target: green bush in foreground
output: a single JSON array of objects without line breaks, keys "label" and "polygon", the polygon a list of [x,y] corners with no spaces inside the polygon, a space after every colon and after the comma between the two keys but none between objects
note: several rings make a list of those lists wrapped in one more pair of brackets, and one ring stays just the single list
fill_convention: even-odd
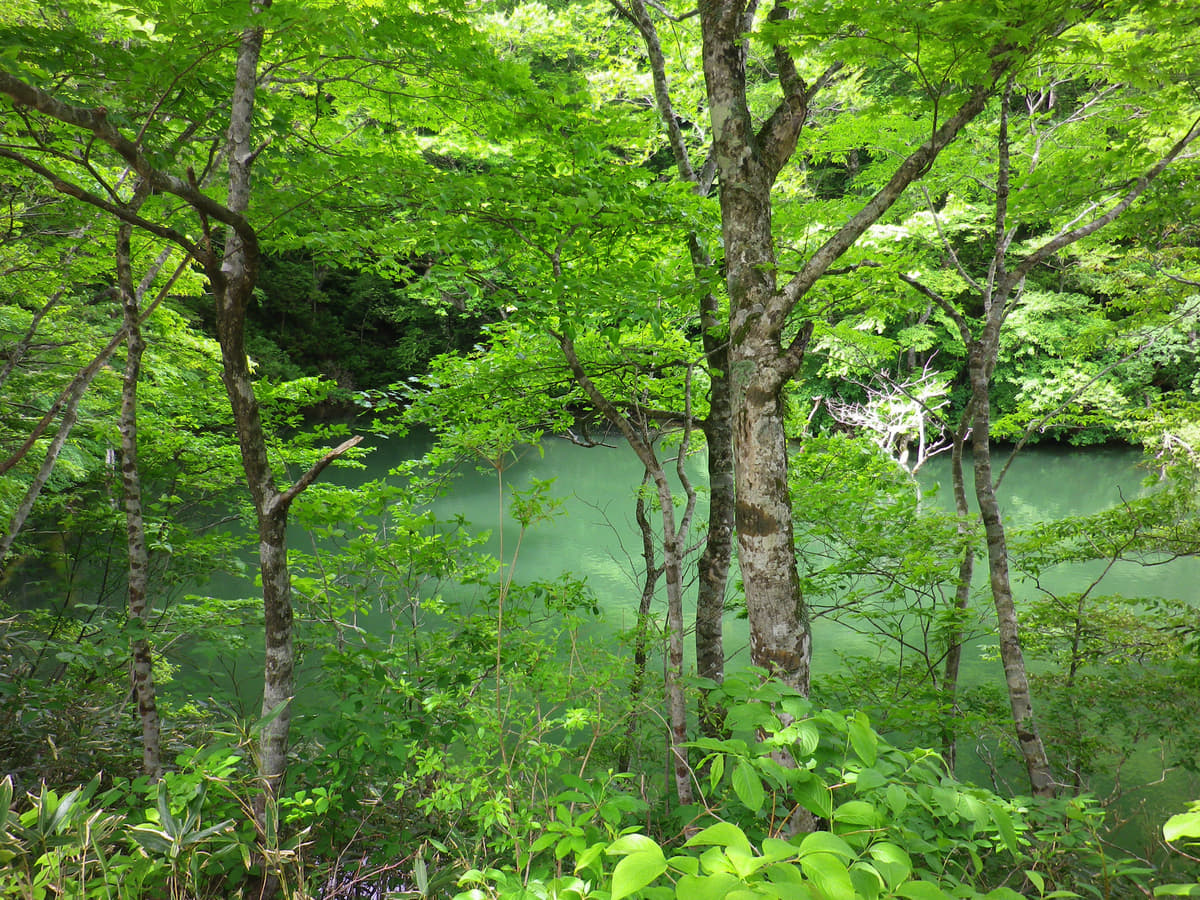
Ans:
[{"label": "green bush in foreground", "polygon": [[[820,710],[791,689],[749,674],[717,689],[728,712],[726,737],[693,742],[699,804],[651,820],[636,777],[610,772],[592,777],[562,776],[549,819],[529,823],[533,839],[502,858],[471,858],[444,848],[463,844],[430,833],[401,860],[379,867],[397,887],[378,885],[380,896],[583,900],[749,898],[824,900],[899,898],[1119,897],[1148,894],[1150,870],[1107,855],[1097,837],[1103,813],[1080,797],[1036,806],[951,780],[937,753],[896,749],[879,736],[862,713]],[[256,834],[246,801],[253,786],[240,747],[232,744],[189,755],[158,786],[123,780],[101,793],[99,779],[61,795],[45,787],[14,804],[12,780],[0,781],[0,898],[193,898],[251,896],[265,871],[277,878],[285,898],[316,898],[333,889],[336,861],[314,853],[307,836],[325,820],[358,814],[309,784],[291,791],[280,803],[282,827],[269,815],[269,835]],[[1195,811],[1168,822],[1168,839],[1194,835]],[[1193,886],[1171,885],[1154,889],[1157,894],[1189,895]],[[288,811],[299,805],[306,811],[299,820]]]}]

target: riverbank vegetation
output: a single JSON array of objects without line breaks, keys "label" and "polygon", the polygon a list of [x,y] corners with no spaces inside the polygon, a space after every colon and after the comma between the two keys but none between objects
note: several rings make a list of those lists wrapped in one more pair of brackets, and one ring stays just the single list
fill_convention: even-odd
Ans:
[{"label": "riverbank vegetation", "polygon": [[[14,2],[0,12],[0,520],[0,895],[18,897],[799,897],[1122,897],[1200,893],[1194,774],[1200,764],[1200,627],[1194,599],[1110,589],[1116,566],[1187,563],[1197,550],[1198,355],[1196,17],[1176,3],[947,2],[927,4],[704,1],[697,7],[637,0],[422,4],[210,1],[125,4]],[[623,491],[639,544],[627,551],[628,596],[596,591],[566,552],[555,571],[527,571],[521,549],[562,515],[550,482],[514,477],[520,458],[550,439],[621,446],[641,473]],[[1000,442],[1141,448],[1148,487],[1108,509],[1017,526],[1006,502]],[[497,515],[475,523],[445,511],[457,479],[474,469],[494,482]],[[815,619],[868,636],[871,650],[823,671],[813,657]],[[361,476],[373,448],[407,432],[429,436],[428,453]],[[932,504],[914,478],[936,456],[948,460],[952,502]],[[990,679],[966,679],[963,653],[993,656]],[[746,622],[749,659],[725,646],[733,620]],[[637,611],[620,625],[604,615],[621,603]],[[1166,783],[1174,806],[1149,798]]]}]

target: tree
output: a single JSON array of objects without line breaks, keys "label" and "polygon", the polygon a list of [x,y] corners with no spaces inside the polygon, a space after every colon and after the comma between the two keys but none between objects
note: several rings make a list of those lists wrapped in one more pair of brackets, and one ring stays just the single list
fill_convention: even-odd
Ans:
[{"label": "tree", "polygon": [[[244,344],[245,316],[256,282],[261,252],[258,233],[246,217],[251,201],[250,175],[259,149],[253,144],[253,123],[261,54],[266,29],[264,8],[256,6],[231,18],[237,38],[225,133],[206,133],[203,146],[215,152],[208,162],[223,157],[228,167],[222,201],[200,188],[208,172],[197,173],[184,156],[167,155],[165,164],[177,167],[174,174],[157,161],[157,153],[169,152],[170,141],[162,142],[161,130],[190,140],[206,121],[186,119],[182,137],[174,134],[165,92],[147,112],[144,126],[131,139],[118,122],[136,120],[141,110],[109,116],[106,85],[71,84],[72,90],[95,98],[90,106],[65,101],[5,69],[0,70],[0,91],[11,101],[5,124],[6,140],[0,155],[44,179],[53,189],[179,247],[204,270],[214,297],[225,387],[233,413],[246,479],[257,517],[265,622],[265,662],[260,770],[263,786],[256,813],[262,827],[267,803],[277,794],[286,766],[294,665],[291,591],[286,552],[286,522],[290,505],[327,465],[359,441],[355,438],[328,452],[286,490],[277,487]],[[127,169],[139,179],[139,190],[180,200],[201,229],[198,241],[160,205],[149,211],[102,176],[100,167],[109,172]],[[90,189],[87,182],[98,177],[103,194]],[[63,141],[78,148],[73,152],[58,149]],[[93,160],[103,147],[112,155]],[[67,137],[55,132],[58,125],[67,127]]]},{"label": "tree", "polygon": [[[1021,15],[963,6],[877,19],[875,11],[841,6],[820,10],[779,5],[763,18],[752,3],[704,2],[698,8],[703,65],[722,220],[723,266],[730,305],[728,330],[739,554],[752,632],[752,659],[806,692],[810,677],[811,635],[793,553],[792,517],[788,494],[783,388],[801,366],[812,331],[812,320],[801,322],[809,293],[873,222],[878,221],[969,121],[981,111],[1007,71],[1068,25],[1057,14]],[[925,131],[916,148],[906,147],[888,178],[849,214],[845,226],[821,232],[821,243],[791,276],[781,280],[777,249],[782,236],[772,225],[778,202],[772,193],[797,147],[818,96],[840,78],[871,64],[868,48],[877,43],[907,58],[929,102],[931,115],[912,114],[906,136]],[[770,77],[784,96],[763,112],[758,101],[764,87],[748,67],[751,50],[748,35],[764,41],[771,55]],[[795,50],[808,50],[803,66],[813,74],[802,77]],[[957,102],[957,110],[943,118],[941,107]],[[666,82],[657,78],[656,93],[665,93]],[[953,85],[970,85],[962,94]]]},{"label": "tree", "polygon": [[[1022,302],[1027,280],[1035,275],[1035,270],[1065,249],[1091,236],[1126,211],[1200,134],[1200,119],[1171,144],[1153,165],[1129,180],[1124,188],[1110,188],[1101,200],[1087,203],[1082,210],[1065,212],[1066,221],[1051,235],[1016,253],[1012,250],[1019,220],[1010,219],[1010,203],[1021,199],[1021,189],[1033,191],[1037,182],[1028,179],[1013,193],[1014,168],[1009,123],[1019,86],[1014,76],[1009,78],[1002,95],[997,130],[994,224],[986,274],[968,272],[950,245],[946,253],[968,290],[963,301],[956,303],[908,273],[899,277],[938,306],[955,326],[967,353],[970,392],[964,421],[969,423],[973,455],[975,492],[986,537],[990,584],[998,622],[1001,655],[1017,739],[1034,795],[1053,796],[1057,787],[1035,719],[1011,584],[1006,532],[997,497],[991,457],[991,384],[1000,350],[1001,329],[1014,307]],[[1034,136],[1023,175],[1030,176],[1037,168],[1051,132],[1090,120],[1095,109],[1113,89],[1104,84],[1057,120],[1045,123],[1036,118],[1041,104],[1049,101],[1053,87],[1026,94],[1040,99],[1030,101],[1028,127]],[[969,320],[976,314],[983,320],[976,325]],[[954,458],[961,465],[961,453]]]}]

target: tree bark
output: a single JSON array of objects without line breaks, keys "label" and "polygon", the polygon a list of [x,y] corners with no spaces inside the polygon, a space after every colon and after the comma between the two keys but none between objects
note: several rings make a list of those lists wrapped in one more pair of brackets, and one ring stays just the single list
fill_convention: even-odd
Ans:
[{"label": "tree bark", "polygon": [[957,744],[957,730],[953,722],[957,717],[957,692],[963,645],[963,630],[960,617],[968,610],[974,570],[974,547],[970,537],[970,509],[967,500],[963,462],[964,445],[968,435],[970,416],[969,403],[962,422],[954,437],[951,467],[957,531],[962,541],[962,560],[959,565],[953,609],[954,621],[946,636],[947,646],[940,695],[949,708],[941,722],[943,757],[952,776],[956,770]]},{"label": "tree bark", "polygon": [[990,449],[989,376],[985,348],[977,341],[971,349],[969,361],[974,411],[972,434],[975,492],[986,537],[989,576],[996,613],[1000,648],[1017,741],[1028,775],[1032,792],[1035,796],[1052,797],[1056,794],[1056,784],[1035,718],[1029,682],[1019,635],[1019,624],[1011,587],[1005,529],[993,486]]},{"label": "tree bark", "polygon": [[[720,684],[724,676],[723,619],[731,556],[736,509],[732,427],[732,397],[728,373],[727,340],[717,332],[720,325],[716,297],[707,292],[701,307],[701,321],[710,382],[709,413],[703,425],[707,448],[707,471],[709,490],[708,525],[704,549],[699,560],[695,639],[698,676]],[[723,729],[724,711],[710,702],[709,691],[704,690],[700,706],[700,725],[703,733],[711,737],[719,737]]]},{"label": "tree bark", "polygon": [[[783,97],[757,132],[748,106],[746,84],[746,6],[738,0],[702,0],[699,6],[704,74],[717,164],[727,287],[730,305],[729,368],[731,379],[738,549],[750,621],[752,661],[807,694],[809,688],[812,640],[796,567],[782,395],[786,382],[799,370],[811,333],[811,321],[784,340],[789,318],[816,281],[874,224],[983,108],[1011,59],[999,53],[985,82],[971,90],[958,109],[934,129],[928,139],[899,163],[891,178],[810,257],[798,273],[783,286],[777,284],[770,190],[793,153],[813,96],[841,69],[836,63],[810,86],[800,78],[793,60],[781,44],[774,48],[775,65]],[[773,22],[788,19],[788,9],[780,3],[769,13]]]},{"label": "tree bark", "polygon": [[[222,357],[222,375],[231,406],[245,475],[257,519],[265,622],[264,715],[259,761],[262,792],[255,800],[255,814],[261,831],[265,824],[265,807],[277,796],[286,768],[294,664],[291,589],[287,559],[286,524],[290,504],[333,461],[362,440],[355,436],[327,453],[285,491],[276,487],[244,343],[244,323],[260,266],[258,235],[246,217],[250,204],[250,176],[256,153],[251,142],[258,68],[265,33],[261,25],[244,28],[238,45],[228,133],[228,181],[224,204],[205,194],[190,169],[185,177],[174,176],[152,165],[144,146],[124,136],[108,117],[107,108],[70,105],[0,69],[0,92],[19,104],[94,135],[136,173],[149,189],[180,197],[198,216],[204,235],[196,241],[181,230],[140,217],[137,210],[71,183],[30,156],[2,147],[0,155],[15,161],[49,182],[56,191],[68,195],[138,228],[176,244],[203,266],[214,296],[218,339]],[[71,408],[54,440],[65,440]],[[257,12],[269,5],[269,0],[257,0],[250,8]],[[213,223],[224,227],[224,235],[214,234]],[[223,244],[224,250],[219,258],[214,248]]]},{"label": "tree bark", "polygon": [[[735,510],[732,431],[732,403],[728,366],[728,337],[723,332],[718,299],[706,290],[699,303],[703,344],[710,382],[709,413],[702,425],[708,451],[709,517],[704,549],[697,563],[698,582],[695,630],[697,674],[720,685],[724,675],[723,614],[732,554]],[[610,0],[616,10],[639,30],[648,53],[656,106],[671,147],[680,181],[691,184],[698,195],[707,196],[711,191],[714,166],[710,160],[698,172],[692,164],[687,143],[674,108],[665,57],[655,25],[643,0],[630,0],[627,7],[619,0]],[[720,731],[724,713],[709,702],[709,690],[701,688],[700,727],[707,736],[717,737]],[[696,276],[706,278],[713,268],[712,261],[695,233],[688,235],[689,253]]]},{"label": "tree bark", "polygon": [[160,723],[157,705],[151,644],[148,635],[150,611],[149,596],[149,557],[145,534],[138,453],[137,393],[145,342],[141,333],[139,299],[133,283],[131,252],[132,226],[122,222],[118,229],[116,247],[117,284],[121,299],[126,340],[126,358],[123,376],[119,429],[121,444],[121,479],[125,514],[128,563],[128,617],[142,632],[131,641],[131,687],[141,721],[143,770],[153,783],[161,775],[160,743]]},{"label": "tree bark", "polygon": [[[266,804],[277,797],[286,767],[294,681],[294,649],[290,575],[287,564],[286,525],[287,506],[275,484],[244,344],[245,313],[257,278],[259,259],[256,245],[247,241],[240,230],[226,229],[224,254],[219,272],[211,273],[217,311],[217,330],[223,365],[222,375],[234,417],[243,464],[256,515],[259,544],[259,561],[263,590],[265,663],[261,715],[267,719],[261,730],[259,768],[264,792],[256,799],[255,813],[262,827]],[[250,171],[253,158],[251,139],[258,66],[264,33],[260,26],[245,29],[239,44],[228,134],[229,179],[226,204],[234,214],[244,215],[250,203]]]},{"label": "tree bark", "polygon": [[682,468],[688,442],[686,433],[680,449],[679,473],[688,491],[688,501],[680,522],[676,525],[673,494],[664,469],[649,439],[635,429],[633,424],[598,388],[584,370],[571,339],[564,334],[555,334],[574,378],[593,404],[622,433],[643,464],[646,473],[655,485],[663,530],[663,575],[667,591],[667,628],[668,648],[664,666],[668,712],[669,752],[679,804],[686,806],[694,802],[692,774],[685,745],[687,738],[687,705],[682,683],[683,666],[683,539],[689,529],[694,506],[694,493],[687,484]]},{"label": "tree bark", "polygon": [[618,770],[629,771],[638,717],[638,711],[647,667],[651,606],[663,569],[658,563],[653,529],[646,513],[646,501],[643,491],[652,481],[650,472],[645,470],[635,505],[635,516],[642,539],[643,582],[635,628],[634,643],[634,668],[629,687],[630,705],[626,720],[625,743],[618,762]]}]

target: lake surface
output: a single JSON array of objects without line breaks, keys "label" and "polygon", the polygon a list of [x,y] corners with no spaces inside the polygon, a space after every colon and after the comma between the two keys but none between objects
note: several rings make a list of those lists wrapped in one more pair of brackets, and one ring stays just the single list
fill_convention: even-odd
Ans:
[{"label": "lake surface", "polygon": [[[535,480],[555,479],[550,493],[561,502],[560,514],[551,521],[533,525],[521,540],[515,575],[517,581],[551,580],[565,571],[586,579],[603,614],[589,629],[613,633],[633,625],[641,590],[637,569],[641,544],[634,516],[634,500],[643,469],[633,453],[616,438],[610,446],[583,448],[561,438],[550,438],[539,451],[530,447],[509,463],[501,480],[491,468],[480,472],[470,463],[449,494],[435,505],[439,518],[464,517],[478,529],[493,532],[486,548],[495,553],[502,544],[509,555],[517,544],[519,527],[508,515],[500,522],[500,505],[508,506],[508,490],[526,488]],[[1006,475],[998,496],[1010,529],[1109,508],[1144,491],[1139,452],[1125,448],[1037,448],[1022,450]],[[1151,567],[1121,562],[1108,574],[1101,593],[1141,597],[1163,596],[1196,603],[1200,576],[1200,560],[1189,558]],[[814,678],[839,670],[845,654],[871,655],[875,651],[871,639],[823,617],[814,623]],[[1127,827],[1133,847],[1200,789],[1190,778],[1176,777],[1147,796],[1138,818]],[[402,461],[420,456],[429,441],[410,438],[385,442],[371,456],[366,470],[332,470],[326,477],[347,485],[381,476]],[[962,685],[1003,685],[1003,673],[991,640],[986,638],[965,649]],[[953,510],[948,455],[932,460],[918,478],[924,503]],[[1064,568],[1042,577],[1042,587],[1058,592],[1084,590],[1103,566],[1098,563]],[[731,615],[724,626],[729,669],[748,662],[747,624]],[[249,653],[230,673],[228,660],[212,662],[226,671],[211,672],[213,688],[223,676],[244,684],[250,693],[261,675],[257,663]],[[985,783],[988,771],[964,749],[959,776]],[[208,590],[227,596],[251,596],[255,590],[248,581],[231,582]],[[1034,597],[1040,588],[1013,574],[1018,605]],[[1156,774],[1152,753],[1146,752],[1147,765],[1126,768],[1125,777],[1144,773],[1147,781]],[[698,454],[687,467],[694,484],[704,484],[704,459]],[[976,565],[976,593],[986,592],[986,565]],[[695,521],[702,527],[708,512],[701,494]],[[309,543],[311,538],[296,530],[291,537],[293,547]],[[303,713],[307,693],[301,688],[297,706]],[[994,465],[998,473],[1007,454],[1001,451]],[[255,709],[252,697],[244,696],[247,712]],[[1019,772],[1013,784],[1020,791]],[[980,604],[991,603],[985,593]]]},{"label": "lake surface", "polygon": [[[487,549],[498,550],[502,528],[504,547],[514,547],[520,528],[510,519],[499,523],[499,492],[525,488],[535,479],[555,479],[551,494],[561,501],[561,513],[550,522],[534,525],[522,539],[516,571],[517,580],[552,578],[565,570],[585,578],[599,600],[606,624],[617,629],[630,626],[635,618],[641,588],[636,566],[640,558],[640,536],[634,518],[634,500],[643,469],[633,453],[616,438],[610,446],[584,448],[564,439],[550,438],[541,449],[524,451],[503,473],[503,486],[494,471],[478,472],[471,466],[436,508],[440,518],[461,514],[479,529],[494,532]],[[1007,524],[1013,529],[1108,508],[1144,491],[1140,452],[1126,448],[1049,449],[1024,449],[1013,462],[998,493]],[[1103,593],[1177,598],[1195,602],[1200,584],[1200,560],[1191,558],[1151,567],[1121,562],[1106,576]],[[846,642],[868,644],[832,621],[818,620],[814,628],[814,673],[838,664],[838,653],[853,649]],[[948,454],[928,462],[919,477],[924,503],[953,511]],[[421,454],[426,442],[404,438],[381,446],[355,481],[381,475],[398,462]],[[1044,579],[1045,586],[1061,592],[1083,589],[1101,569],[1100,563],[1054,573]],[[745,621],[732,619],[726,623],[726,650],[734,665],[749,652]],[[705,466],[702,454],[689,461],[688,472],[694,483],[703,487]],[[1018,602],[1036,594],[1037,586],[1021,582],[1014,573],[1014,589]],[[698,527],[705,523],[708,509],[701,493],[695,518]],[[981,564],[976,571],[976,586],[983,586],[987,571]],[[1008,453],[1002,451],[993,465],[998,473]],[[968,494],[971,476],[968,459]]]}]

